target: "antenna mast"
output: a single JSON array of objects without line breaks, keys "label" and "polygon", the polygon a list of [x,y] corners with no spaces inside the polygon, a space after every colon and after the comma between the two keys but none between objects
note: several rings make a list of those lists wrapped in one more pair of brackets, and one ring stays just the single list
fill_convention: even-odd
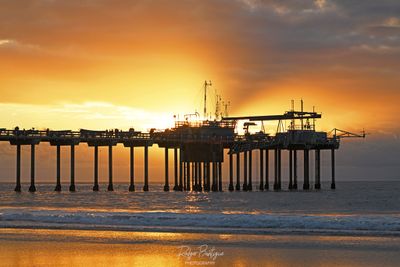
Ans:
[{"label": "antenna mast", "polygon": [[204,118],[206,121],[207,115],[207,106],[206,108],[207,102],[207,88],[208,86],[212,86],[212,85],[211,81],[208,81],[208,83],[205,79],[204,86]]}]

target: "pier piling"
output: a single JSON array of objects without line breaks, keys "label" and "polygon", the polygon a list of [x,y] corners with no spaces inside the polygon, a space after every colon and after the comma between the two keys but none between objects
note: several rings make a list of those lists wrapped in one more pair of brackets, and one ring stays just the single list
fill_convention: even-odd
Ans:
[{"label": "pier piling", "polygon": [[61,147],[62,146],[58,145],[56,147],[56,186],[54,191],[59,192],[61,191],[61,170],[60,172],[61,164]]},{"label": "pier piling", "polygon": [[178,178],[178,149],[176,148],[174,148],[174,185],[173,190],[175,191],[179,191]]},{"label": "pier piling", "polygon": [[31,144],[31,179],[30,183],[29,192],[34,192],[36,191],[35,182],[35,145],[33,144]]},{"label": "pier piling", "polygon": [[248,174],[249,172],[248,180],[247,189],[248,191],[252,191],[252,149],[249,150],[249,154],[248,161],[249,159]]},{"label": "pier piling", "polygon": [[264,177],[264,159],[263,154],[264,156],[264,151],[265,150],[261,149],[259,151],[259,156],[260,160],[259,164],[260,170],[259,178],[260,182],[259,186],[259,190],[262,191],[264,190],[264,181],[263,183]]},{"label": "pier piling", "polygon": [[267,148],[265,151],[265,188],[263,189],[268,190],[269,190],[269,151]]},{"label": "pier piling", "polygon": [[19,144],[17,144],[16,149],[16,186],[14,190],[16,192],[21,192],[21,145]]},{"label": "pier piling", "polygon": [[289,149],[289,184],[288,189],[291,190],[293,189],[293,161],[292,163],[293,159],[293,150],[291,149]]},{"label": "pier piling", "polygon": [[233,182],[233,155],[231,152],[229,155],[229,186],[228,190],[231,191],[235,190],[234,189]]},{"label": "pier piling", "polygon": [[99,187],[98,172],[98,145],[94,146],[94,184],[92,190],[96,192],[99,191]]},{"label": "pier piling", "polygon": [[244,180],[242,188],[243,191],[247,191],[247,185],[248,169],[248,156],[247,151],[244,151],[244,160],[243,164],[244,174]]},{"label": "pier piling", "polygon": [[331,189],[335,189],[336,188],[335,183],[335,150],[333,149],[331,149],[331,173],[332,177],[330,178],[332,178],[331,185]]},{"label": "pier piling", "polygon": [[308,190],[310,189],[309,180],[309,151],[308,149],[304,149],[304,177],[303,190]]},{"label": "pier piling", "polygon": [[315,151],[315,189],[321,189],[320,176],[320,151],[321,150],[317,149]]},{"label": "pier piling", "polygon": [[240,191],[240,154],[239,151],[236,155],[236,188],[235,186],[236,191]]},{"label": "pier piling", "polygon": [[294,150],[293,153],[293,184],[292,188],[293,190],[297,190],[298,189],[297,180],[297,150]]},{"label": "pier piling", "polygon": [[147,192],[148,191],[149,191],[148,174],[148,146],[147,143],[144,147],[144,182],[143,191]]},{"label": "pier piling", "polygon": [[130,151],[130,183],[128,191],[133,192],[135,191],[134,174],[134,147],[132,146],[129,147]]},{"label": "pier piling", "polygon": [[165,192],[169,191],[169,161],[168,148],[165,148],[165,179],[164,190]]},{"label": "pier piling", "polygon": [[109,147],[108,152],[109,159],[108,157],[109,171],[109,182],[108,186],[107,191],[113,191],[113,166],[112,149],[112,145],[110,145],[109,144],[108,149]]},{"label": "pier piling", "polygon": [[70,170],[70,185],[69,190],[70,192],[74,192],[76,191],[75,184],[75,145],[71,145],[70,151],[71,155]]}]

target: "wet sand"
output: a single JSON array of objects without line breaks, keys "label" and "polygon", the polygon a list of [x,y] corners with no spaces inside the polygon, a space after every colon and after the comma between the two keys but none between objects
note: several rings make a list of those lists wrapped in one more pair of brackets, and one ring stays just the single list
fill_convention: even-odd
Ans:
[{"label": "wet sand", "polygon": [[209,234],[153,233],[110,231],[53,230],[12,229],[0,229],[0,266],[7,266],[380,266],[398,266],[400,262],[399,248],[400,238],[378,237],[290,236],[227,235]]}]

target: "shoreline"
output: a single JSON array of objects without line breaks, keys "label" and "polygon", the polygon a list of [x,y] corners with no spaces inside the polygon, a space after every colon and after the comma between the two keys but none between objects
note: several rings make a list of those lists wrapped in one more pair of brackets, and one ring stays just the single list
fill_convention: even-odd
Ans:
[{"label": "shoreline", "polygon": [[[400,260],[398,252],[400,245],[400,238],[376,237],[299,236],[287,235],[196,234],[184,233],[132,232],[117,231],[30,229],[0,228],[0,266],[102,266],[106,265],[115,266],[213,266],[330,266],[396,266]],[[199,253],[204,246],[206,253]]]}]

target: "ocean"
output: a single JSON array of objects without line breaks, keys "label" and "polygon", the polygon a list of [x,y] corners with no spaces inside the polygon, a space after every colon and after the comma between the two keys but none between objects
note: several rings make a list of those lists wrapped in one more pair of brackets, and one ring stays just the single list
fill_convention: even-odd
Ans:
[{"label": "ocean", "polygon": [[[127,192],[128,184],[115,184],[114,192],[106,192],[106,185],[101,185],[102,192],[91,192],[91,184],[77,184],[77,192],[69,193],[67,185],[63,185],[64,191],[60,193],[54,192],[54,184],[38,184],[36,193],[26,192],[28,185],[23,185],[23,193],[13,193],[14,184],[0,184],[0,228],[8,228],[98,230],[111,230],[165,232],[201,233],[246,234],[299,234],[377,236],[400,236],[400,182],[393,181],[359,182],[338,182],[336,191],[329,189],[329,184],[323,184],[320,191],[303,191],[291,192],[284,190],[278,192],[270,191],[236,192],[172,192],[163,192],[161,184],[150,184],[150,192]],[[139,183],[136,188],[142,188]],[[284,183],[282,188],[287,188]]]},{"label": "ocean", "polygon": [[28,185],[23,183],[23,193],[13,193],[14,184],[0,184],[0,266],[189,266],[390,266],[398,266],[400,259],[400,182],[337,182],[337,190],[329,190],[329,183],[322,183],[322,190],[290,192],[286,190],[278,192],[271,191],[235,192],[164,192],[161,184],[150,184],[150,192],[128,192],[128,184],[115,184],[113,192],[106,192],[106,185],[102,183],[100,192],[92,192],[92,184],[77,184],[77,191],[73,193],[67,192],[68,184],[63,185],[64,192],[53,192],[54,184],[38,184],[36,193],[27,193]]}]

